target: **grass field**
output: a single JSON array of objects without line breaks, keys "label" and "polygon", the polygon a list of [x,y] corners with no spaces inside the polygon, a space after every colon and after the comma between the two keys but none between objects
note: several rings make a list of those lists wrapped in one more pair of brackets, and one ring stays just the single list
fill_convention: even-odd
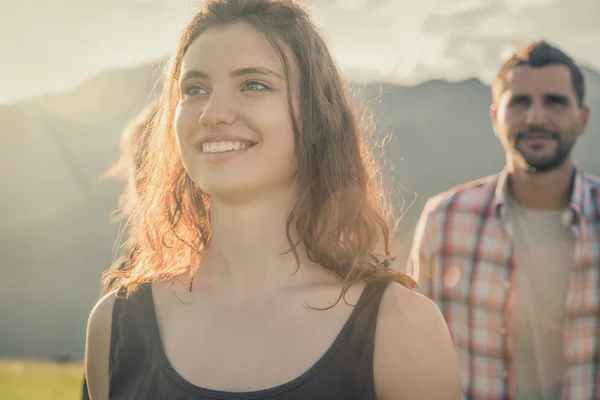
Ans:
[{"label": "grass field", "polygon": [[81,399],[82,369],[81,364],[60,364],[23,360],[0,360],[0,399],[5,400],[74,400]]}]

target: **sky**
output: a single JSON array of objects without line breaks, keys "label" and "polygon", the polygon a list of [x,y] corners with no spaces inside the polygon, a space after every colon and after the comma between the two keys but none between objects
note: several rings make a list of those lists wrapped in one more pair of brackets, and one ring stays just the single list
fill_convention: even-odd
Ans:
[{"label": "sky", "polygon": [[[344,73],[351,79],[362,82],[384,81],[411,85],[430,79],[458,80],[475,77],[489,83],[503,59],[511,52],[529,41],[543,38],[559,46],[581,63],[600,70],[600,0],[302,0],[313,12],[317,23]],[[0,64],[0,105],[50,93],[64,92],[106,69],[129,68],[157,60],[172,53],[183,29],[203,0],[2,0],[0,4],[0,54],[4,55]]]}]

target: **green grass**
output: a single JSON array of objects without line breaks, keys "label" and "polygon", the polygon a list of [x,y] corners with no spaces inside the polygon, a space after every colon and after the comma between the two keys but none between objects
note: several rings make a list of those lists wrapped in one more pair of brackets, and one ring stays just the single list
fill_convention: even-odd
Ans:
[{"label": "green grass", "polygon": [[82,372],[82,364],[57,364],[53,363],[23,360],[0,360],[0,399],[5,400],[76,400],[81,399]]}]

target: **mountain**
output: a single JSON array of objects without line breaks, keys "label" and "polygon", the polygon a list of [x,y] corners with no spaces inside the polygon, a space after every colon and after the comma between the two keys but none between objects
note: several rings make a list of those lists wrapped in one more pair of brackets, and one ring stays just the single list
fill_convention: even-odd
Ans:
[{"label": "mountain", "polygon": [[[429,81],[413,87],[403,87],[391,85],[370,85],[358,89],[362,99],[367,100],[372,109],[379,131],[392,133],[393,137],[385,149],[386,157],[393,170],[390,175],[396,181],[393,185],[401,196],[395,196],[398,203],[403,197],[406,205],[414,203],[403,216],[399,235],[406,251],[410,243],[414,226],[427,198],[460,183],[498,172],[504,165],[504,154],[499,142],[493,133],[489,117],[489,107],[491,103],[491,92],[489,87],[475,78],[453,83],[440,80]],[[592,114],[586,135],[579,140],[574,153],[577,162],[585,171],[600,176],[600,158],[596,157],[600,143],[600,121],[593,112],[600,107],[600,74],[590,69],[584,69],[587,87],[586,99],[592,110]],[[406,258],[405,252],[400,258]]]},{"label": "mountain", "polygon": [[[101,273],[113,261],[118,226],[110,221],[109,213],[116,205],[122,184],[98,179],[118,158],[120,134],[125,123],[140,111],[155,91],[159,67],[151,65],[129,70],[106,71],[69,92],[0,107],[0,146],[3,150],[0,167],[0,183],[4,191],[0,201],[0,313],[3,333],[0,337],[0,357],[23,357],[46,358],[65,356],[77,359],[82,357],[87,316],[98,297]],[[398,211],[405,210],[398,236],[403,247],[398,264],[403,265],[416,221],[427,198],[454,185],[496,172],[502,168],[504,160],[500,145],[492,132],[488,114],[491,99],[489,87],[474,78],[460,82],[430,81],[410,88],[388,84],[353,85],[359,101],[371,107],[379,135],[393,134],[385,149],[385,169],[393,190]],[[589,172],[600,176],[600,160],[596,154],[600,144],[600,122],[593,114],[588,134],[578,144],[575,154],[580,165]],[[588,102],[593,110],[600,110],[600,73],[585,69],[588,86]]]}]

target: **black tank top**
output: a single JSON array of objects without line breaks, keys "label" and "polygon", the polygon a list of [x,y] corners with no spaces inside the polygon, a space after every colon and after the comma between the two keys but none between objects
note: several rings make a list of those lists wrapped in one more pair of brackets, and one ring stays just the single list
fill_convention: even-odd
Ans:
[{"label": "black tank top", "polygon": [[170,364],[162,347],[150,284],[144,284],[126,300],[119,298],[114,304],[109,363],[109,400],[155,399],[186,400],[222,399],[243,400],[272,399],[277,400],[376,400],[373,371],[373,360],[376,324],[380,301],[387,282],[367,283],[349,318],[331,346],[321,358],[306,372],[289,382],[272,388],[250,392],[229,392],[206,389],[193,385],[178,374]]}]

